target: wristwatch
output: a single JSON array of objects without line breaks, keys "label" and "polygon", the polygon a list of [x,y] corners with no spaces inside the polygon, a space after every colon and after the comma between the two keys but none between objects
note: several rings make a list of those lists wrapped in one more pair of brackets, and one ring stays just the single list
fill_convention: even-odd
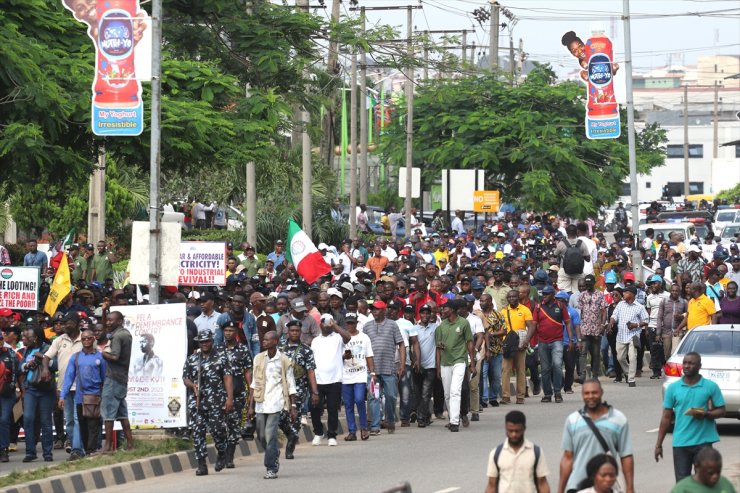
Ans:
[{"label": "wristwatch", "polygon": [[296,404],[291,404],[292,409],[293,408],[297,408]]}]

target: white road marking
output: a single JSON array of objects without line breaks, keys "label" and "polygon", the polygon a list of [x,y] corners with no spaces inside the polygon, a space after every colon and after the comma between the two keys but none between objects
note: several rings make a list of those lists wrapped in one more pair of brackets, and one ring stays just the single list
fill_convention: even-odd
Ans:
[{"label": "white road marking", "polygon": [[650,430],[645,431],[645,433],[655,433],[659,431],[659,428],[655,428]]},{"label": "white road marking", "polygon": [[445,489],[439,490],[433,493],[450,493],[462,489],[459,487],[451,487]]}]

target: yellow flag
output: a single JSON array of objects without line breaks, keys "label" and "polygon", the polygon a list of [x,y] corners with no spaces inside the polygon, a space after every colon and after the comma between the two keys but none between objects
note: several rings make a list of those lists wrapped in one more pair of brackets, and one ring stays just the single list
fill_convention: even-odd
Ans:
[{"label": "yellow flag", "polygon": [[56,311],[59,304],[71,291],[71,280],[68,261],[66,253],[63,253],[63,255],[56,273],[48,296],[43,310],[51,316],[53,316]]}]

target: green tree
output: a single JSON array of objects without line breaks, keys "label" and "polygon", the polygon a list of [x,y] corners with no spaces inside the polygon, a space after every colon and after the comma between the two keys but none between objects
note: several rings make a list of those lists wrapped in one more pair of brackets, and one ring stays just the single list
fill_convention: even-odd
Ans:
[{"label": "green tree", "polygon": [[[555,84],[553,71],[547,66],[538,66],[521,85],[513,88],[489,74],[447,81],[428,81],[419,87],[414,99],[414,164],[422,168],[425,184],[438,180],[442,169],[475,168],[486,170],[487,187],[502,191],[502,201],[512,202],[524,208],[542,211],[556,211],[568,216],[581,217],[595,214],[600,205],[612,203],[620,193],[623,179],[629,174],[626,115],[622,115],[622,136],[615,140],[587,140],[584,129],[584,87],[572,82]],[[639,173],[647,173],[654,167],[664,164],[665,133],[656,125],[649,125],[637,135],[637,165]],[[389,138],[385,140],[383,151],[391,162],[403,164],[405,157],[405,129],[396,122],[389,130]]]}]

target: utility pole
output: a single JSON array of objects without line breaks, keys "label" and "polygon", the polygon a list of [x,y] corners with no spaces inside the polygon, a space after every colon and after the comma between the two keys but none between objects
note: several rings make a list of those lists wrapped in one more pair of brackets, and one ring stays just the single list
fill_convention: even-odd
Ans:
[{"label": "utility pole", "polygon": [[628,128],[628,152],[630,176],[631,206],[631,224],[634,246],[631,251],[632,259],[632,267],[637,279],[642,279],[642,263],[639,248],[639,215],[637,181],[636,150],[634,119],[634,102],[633,95],[631,38],[630,17],[629,0],[623,0],[623,11],[625,46],[625,71],[627,106]]},{"label": "utility pole", "polygon": [[462,58],[461,69],[464,71],[467,60],[467,36],[468,30],[463,30],[462,33]]},{"label": "utility pole", "polygon": [[718,81],[715,80],[714,85],[714,91],[713,114],[713,158],[716,159],[718,158],[718,118],[718,98],[719,88]]},{"label": "utility pole", "polygon": [[[333,168],[334,158],[334,140],[333,136],[332,125],[336,104],[336,97],[335,95],[330,98],[329,103],[323,116],[321,136],[320,151],[321,161]],[[329,43],[329,47],[327,59],[327,71],[332,78],[339,76],[338,53],[339,55],[338,40],[336,36],[332,36]],[[336,23],[339,21],[341,0],[333,0],[331,15],[331,22]]]},{"label": "utility pole", "polygon": [[509,46],[510,69],[511,77],[511,86],[513,87],[515,86],[516,68],[516,62],[514,58],[514,54],[513,33],[508,41],[510,41]]},{"label": "utility pole", "polygon": [[357,55],[354,49],[353,50],[351,61],[351,79],[350,102],[350,136],[349,140],[350,156],[350,180],[349,229],[350,238],[354,238],[357,231],[356,217],[357,197],[357,99]]},{"label": "utility pole", "polygon": [[499,37],[499,11],[500,7],[497,1],[493,0],[491,3],[492,14],[490,18],[490,29],[489,36],[490,34],[489,47],[489,59],[491,70],[493,71],[497,69],[499,63],[498,59]]},{"label": "utility pole", "polygon": [[424,59],[423,76],[424,80],[428,80],[428,76],[429,56],[429,52],[427,44],[425,43],[423,51],[424,53]]},{"label": "utility pole", "polygon": [[413,149],[413,110],[414,88],[414,71],[412,59],[413,55],[412,33],[412,7],[407,7],[407,56],[409,59],[406,84],[407,111],[406,148],[406,173],[405,210],[405,234],[407,238],[411,236],[412,183]]},{"label": "utility pole", "polygon": [[160,255],[161,223],[159,202],[160,170],[161,156],[160,152],[161,92],[161,53],[162,31],[162,0],[152,0],[152,73],[151,92],[152,96],[151,111],[150,176],[149,218],[150,225],[149,236],[149,293],[150,303],[154,305],[159,303],[160,281]]},{"label": "utility pole", "polygon": [[[360,65],[360,174],[359,185],[360,191],[359,195],[361,204],[367,204],[368,200],[368,189],[369,185],[368,176],[368,111],[367,113],[366,53],[363,46],[361,53]],[[363,6],[361,12],[362,33],[364,38],[366,27],[365,11]]]},{"label": "utility pole", "polygon": [[690,195],[689,168],[689,146],[688,133],[689,135],[688,126],[688,86],[684,84],[684,146],[684,196]]},{"label": "utility pole", "polygon": [[[310,115],[304,105],[300,114],[302,137],[301,149],[302,151],[302,228],[310,238],[312,235],[312,167],[311,144],[310,136],[308,132],[308,127],[310,124]],[[309,0],[296,0],[296,5],[301,7],[304,11],[308,12],[309,8]],[[304,69],[304,78],[308,79],[309,72],[308,69]]]},{"label": "utility pole", "polygon": [[477,65],[475,57],[476,51],[476,43],[474,42],[473,41],[470,59],[470,65],[477,69]]},{"label": "utility pole", "polygon": [[98,148],[98,164],[94,169],[89,181],[89,197],[88,220],[88,242],[95,243],[105,239],[105,187],[106,165],[106,149],[104,140]]}]

